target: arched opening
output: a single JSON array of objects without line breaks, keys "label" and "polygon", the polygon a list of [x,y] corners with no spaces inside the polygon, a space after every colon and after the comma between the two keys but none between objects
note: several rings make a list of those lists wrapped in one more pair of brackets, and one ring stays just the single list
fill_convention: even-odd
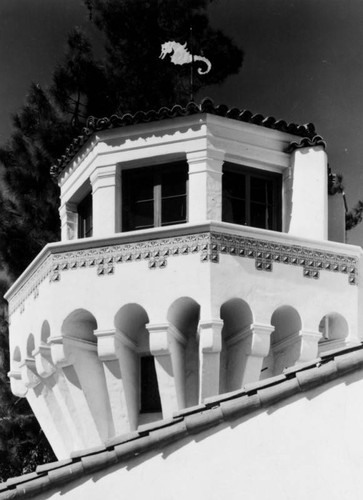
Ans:
[{"label": "arched opening", "polygon": [[341,314],[332,312],[324,316],[321,320],[319,324],[319,331],[322,335],[322,336],[319,342],[319,354],[335,348],[344,347],[346,344],[346,339],[349,333],[349,328],[348,324],[346,320]]},{"label": "arched opening", "polygon": [[28,337],[26,347],[26,354],[27,358],[33,358],[34,356],[33,351],[34,353],[35,347],[35,343],[34,336],[31,332]]},{"label": "arched opening", "polygon": [[251,326],[254,321],[253,314],[251,309],[247,302],[239,298],[234,298],[225,302],[221,307],[220,316],[223,321],[222,336],[222,347],[220,365],[220,393],[241,389],[242,385],[245,363],[246,341],[251,334]]},{"label": "arched opening", "polygon": [[261,380],[281,373],[285,368],[293,366],[299,358],[300,353],[301,341],[300,332],[302,328],[302,323],[301,318],[296,309],[288,305],[283,305],[274,311],[271,318],[271,324],[274,328],[271,337],[271,345],[269,354],[264,361],[261,373]]},{"label": "arched opening", "polygon": [[17,346],[16,346],[13,352],[12,360],[13,364],[12,367],[13,369],[17,369],[18,366],[21,361],[21,355],[20,348]]},{"label": "arched opening", "polygon": [[72,338],[78,340],[89,342],[96,344],[97,343],[97,339],[93,332],[97,329],[97,322],[95,318],[89,311],[82,309],[77,309],[68,315],[64,321],[62,327],[62,332],[64,337]]},{"label": "arched opening", "polygon": [[115,327],[130,339],[130,341],[134,343],[139,353],[150,353],[149,337],[149,333],[145,326],[149,321],[148,315],[143,307],[135,303],[129,303],[120,308],[115,317]]},{"label": "arched opening", "polygon": [[45,320],[42,325],[41,330],[41,345],[48,345],[48,340],[50,336],[50,326],[48,321],[46,320]]},{"label": "arched opening", "polygon": [[150,352],[150,338],[146,325],[149,321],[147,313],[143,307],[135,303],[129,303],[120,308],[115,317],[115,327],[122,339],[119,349],[120,361],[126,401],[131,428],[136,428],[138,424],[149,422],[161,418],[161,403],[154,359]]}]

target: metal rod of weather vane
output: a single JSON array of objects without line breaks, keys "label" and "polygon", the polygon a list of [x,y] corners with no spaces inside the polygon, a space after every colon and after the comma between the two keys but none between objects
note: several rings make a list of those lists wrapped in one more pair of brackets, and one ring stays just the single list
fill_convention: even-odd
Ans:
[{"label": "metal rod of weather vane", "polygon": [[190,73],[190,101],[192,101],[194,100],[193,89],[194,83],[193,78],[194,58],[193,39],[193,29],[191,25],[190,27],[190,47],[192,59]]}]

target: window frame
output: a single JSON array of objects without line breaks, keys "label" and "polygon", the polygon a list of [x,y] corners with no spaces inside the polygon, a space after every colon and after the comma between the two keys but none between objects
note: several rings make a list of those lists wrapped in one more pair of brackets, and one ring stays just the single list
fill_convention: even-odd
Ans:
[{"label": "window frame", "polygon": [[[242,225],[282,232],[282,193],[283,177],[281,173],[268,171],[243,165],[225,162],[222,171],[222,221]],[[251,178],[257,178],[265,180],[272,181],[272,228],[263,228],[251,225]],[[245,180],[245,190],[244,194],[245,216],[246,222],[243,224],[236,222],[225,220],[224,213],[226,196],[224,193],[224,189],[223,182],[225,178],[224,173],[230,173],[244,176]]]},{"label": "window frame", "polygon": [[[173,225],[184,224],[188,222],[189,216],[189,170],[187,160],[178,160],[171,162],[147,166],[143,166],[132,168],[123,169],[121,173],[122,198],[121,207],[121,231],[125,232],[137,230],[142,230]],[[132,210],[132,196],[129,188],[135,180],[131,180],[133,176],[141,176],[143,172],[150,173],[153,180],[153,198],[138,201],[153,201],[153,224],[142,227],[134,227],[127,219],[129,216],[127,212]],[[173,168],[176,169],[180,168],[180,170],[185,169],[185,193],[181,194],[166,196],[162,196],[162,177],[164,172],[172,172]],[[162,201],[165,199],[177,198],[180,197],[185,197],[185,216],[183,220],[162,223]]]}]

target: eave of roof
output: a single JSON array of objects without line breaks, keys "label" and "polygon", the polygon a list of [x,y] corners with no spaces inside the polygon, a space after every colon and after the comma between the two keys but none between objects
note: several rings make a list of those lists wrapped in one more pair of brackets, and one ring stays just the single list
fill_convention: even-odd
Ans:
[{"label": "eave of roof", "polygon": [[296,395],[300,394],[339,378],[349,373],[363,368],[363,345],[331,351],[312,361],[298,366],[286,369],[281,375],[246,385],[242,390],[224,394],[206,399],[203,404],[177,412],[173,418],[141,426],[138,430],[109,440],[104,446],[74,453],[70,459],[38,466],[35,472],[11,479],[0,485],[0,500],[6,500],[31,497],[45,491],[55,490],[82,477],[90,476],[95,472],[117,463],[127,465],[129,459],[152,450],[158,450],[173,442],[199,433],[223,423],[227,423],[257,411],[267,409],[272,405]]},{"label": "eave of roof", "polygon": [[311,123],[300,125],[293,123],[288,123],[283,120],[277,120],[273,117],[265,117],[260,114],[254,114],[250,111],[236,108],[230,108],[225,105],[215,105],[211,99],[206,98],[199,104],[194,102],[190,102],[184,107],[176,105],[171,108],[163,107],[157,111],[153,110],[145,112],[140,110],[134,114],[114,115],[102,118],[89,117],[86,124],[80,135],[75,138],[65,152],[51,168],[51,175],[57,178],[81,148],[95,132],[144,123],[154,122],[169,119],[206,113],[230,119],[253,124],[267,128],[287,133],[304,138],[308,142],[302,146],[301,143],[294,143],[295,147],[306,147],[306,145],[326,145],[321,137],[316,135],[315,126]]}]

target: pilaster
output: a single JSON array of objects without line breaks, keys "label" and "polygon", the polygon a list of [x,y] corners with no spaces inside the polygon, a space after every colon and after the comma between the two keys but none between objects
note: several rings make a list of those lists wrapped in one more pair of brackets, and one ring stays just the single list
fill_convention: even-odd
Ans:
[{"label": "pilaster", "polygon": [[206,149],[187,153],[187,159],[189,167],[189,223],[196,223],[209,220],[222,221],[222,170],[224,158],[222,154],[216,151],[211,152]]},{"label": "pilaster", "polygon": [[59,211],[61,223],[61,241],[64,241],[76,239],[78,235],[78,220],[77,205],[71,202],[67,202],[60,207]]},{"label": "pilaster", "polygon": [[121,181],[120,172],[116,165],[105,165],[96,168],[91,175],[90,179],[92,184],[93,216],[93,236],[100,237],[109,236],[121,230]]},{"label": "pilaster", "polygon": [[200,402],[206,398],[215,395],[219,394],[220,372],[220,355],[222,347],[222,340],[221,333],[223,326],[223,321],[215,319],[208,321],[200,321],[198,333],[199,339],[200,366],[199,397]]}]

